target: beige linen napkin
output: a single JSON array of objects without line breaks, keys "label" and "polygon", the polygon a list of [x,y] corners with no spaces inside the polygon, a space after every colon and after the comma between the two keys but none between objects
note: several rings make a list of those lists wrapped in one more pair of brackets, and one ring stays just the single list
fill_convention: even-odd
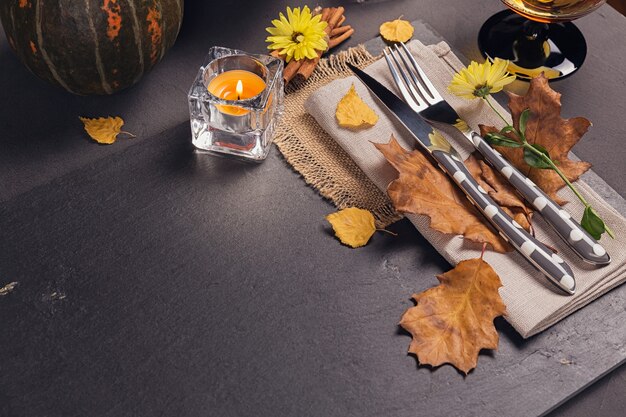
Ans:
[{"label": "beige linen napkin", "polygon": [[[578,181],[577,185],[580,191],[611,227],[617,236],[615,240],[603,236],[602,242],[613,259],[610,265],[598,268],[582,262],[537,214],[534,218],[538,239],[559,250],[560,254],[572,267],[577,283],[577,293],[573,296],[564,295],[555,288],[517,252],[502,254],[491,252],[485,253],[485,260],[493,266],[503,282],[500,292],[508,311],[507,319],[524,338],[528,337],[547,328],[626,280],[626,220],[610,206],[583,181]],[[306,109],[352,158],[377,187],[384,191],[397,174],[370,142],[387,143],[392,132],[405,149],[412,149],[417,146],[412,138],[404,129],[355,77],[347,77],[330,83],[312,94],[305,104]],[[453,74],[463,66],[445,42],[426,47],[418,41],[413,41],[408,46],[437,89],[471,127],[476,129],[478,123],[499,126],[503,123],[479,100],[470,101],[458,98],[448,93],[446,88]],[[353,131],[339,127],[335,118],[336,105],[353,82],[360,97],[381,117],[374,127],[365,130]],[[429,228],[429,218],[419,215],[406,215],[421,234],[453,265],[462,260],[480,256],[480,249],[463,241],[460,237],[437,232]],[[368,67],[365,71],[394,91],[393,81],[384,60],[379,60]],[[565,208],[577,219],[581,218],[584,207],[568,189],[562,189],[559,195],[570,201]],[[465,159],[472,149],[468,144],[449,138]],[[499,111],[506,113],[500,106]]]}]

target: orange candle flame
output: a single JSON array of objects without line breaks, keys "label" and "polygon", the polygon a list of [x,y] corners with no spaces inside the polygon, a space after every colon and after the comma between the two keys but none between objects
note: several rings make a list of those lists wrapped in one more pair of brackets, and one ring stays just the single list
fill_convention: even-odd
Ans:
[{"label": "orange candle flame", "polygon": [[243,85],[242,80],[238,80],[236,87],[237,99],[239,101],[243,92]]}]

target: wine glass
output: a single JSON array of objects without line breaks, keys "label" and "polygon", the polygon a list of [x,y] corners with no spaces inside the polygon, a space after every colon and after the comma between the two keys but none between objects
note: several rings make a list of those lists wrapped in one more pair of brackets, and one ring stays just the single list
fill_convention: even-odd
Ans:
[{"label": "wine glass", "polygon": [[502,58],[510,61],[509,72],[514,73],[521,79],[529,79],[543,72],[549,79],[559,79],[574,73],[583,64],[587,49],[585,40],[581,32],[571,21],[592,12],[602,5],[607,0],[501,0],[509,9],[498,13],[489,18],[480,29],[478,41],[481,52],[486,58]]}]

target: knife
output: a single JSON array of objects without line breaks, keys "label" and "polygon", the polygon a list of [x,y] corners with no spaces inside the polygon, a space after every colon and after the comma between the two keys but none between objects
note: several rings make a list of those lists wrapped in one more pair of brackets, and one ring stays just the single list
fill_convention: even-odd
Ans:
[{"label": "knife", "polygon": [[[503,175],[507,180],[537,211],[563,240],[583,261],[596,265],[608,265],[611,259],[605,248],[550,197],[517,169],[477,133],[473,131],[465,123],[459,123],[462,119],[453,107],[439,94],[404,43],[400,43],[400,47],[396,44],[394,49],[386,47],[384,55],[396,83],[410,107],[431,125],[454,135],[460,135],[482,154],[486,162]],[[409,97],[415,96],[414,86],[424,89],[425,95],[413,103]],[[404,76],[403,67],[408,70],[409,77]],[[403,91],[403,86],[407,86],[411,92]]]},{"label": "knife", "polygon": [[469,200],[499,232],[503,239],[510,243],[517,251],[559,288],[572,296],[575,292],[576,283],[570,266],[561,258],[527,232],[499,207],[476,181],[462,161],[458,153],[452,146],[433,146],[429,138],[432,128],[410,106],[373,78],[361,70],[348,63],[350,68],[363,83],[400,122],[420,145],[427,152],[434,158],[440,168],[449,175],[454,182],[465,194]]}]

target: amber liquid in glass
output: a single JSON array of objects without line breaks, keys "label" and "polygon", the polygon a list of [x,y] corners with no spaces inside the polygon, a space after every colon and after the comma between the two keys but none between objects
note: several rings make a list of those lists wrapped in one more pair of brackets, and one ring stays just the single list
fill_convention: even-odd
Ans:
[{"label": "amber liquid in glass", "polygon": [[603,4],[606,0],[502,0],[507,6],[517,13],[529,19],[540,22],[548,23],[555,22],[570,21],[583,16],[593,11]]}]

